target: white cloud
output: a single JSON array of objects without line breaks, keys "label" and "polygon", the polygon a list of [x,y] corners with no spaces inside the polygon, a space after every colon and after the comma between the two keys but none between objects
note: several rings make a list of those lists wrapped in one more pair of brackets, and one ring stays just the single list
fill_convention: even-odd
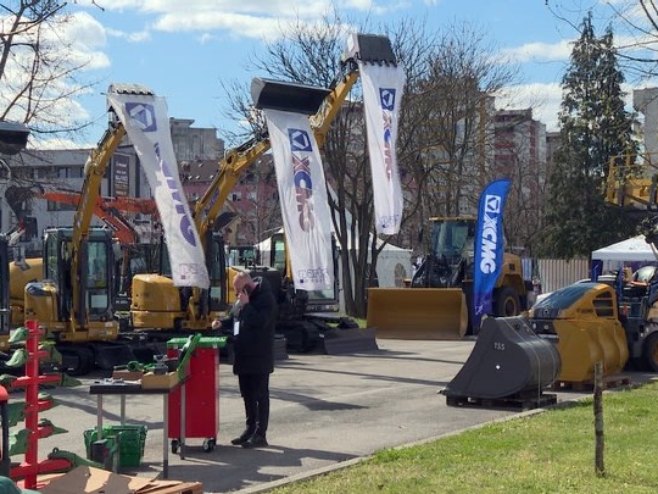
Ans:
[{"label": "white cloud", "polygon": [[281,21],[275,18],[261,18],[247,15],[218,13],[191,13],[184,17],[174,14],[165,14],[156,21],[154,27],[160,30],[172,32],[187,31],[200,31],[205,32],[217,29],[225,29],[231,32],[252,38],[265,39],[270,39],[280,33]]},{"label": "white cloud", "polygon": [[[562,99],[562,89],[559,83],[532,83],[506,87],[496,98],[496,109],[518,109],[533,108],[533,118],[546,124],[548,131],[558,131],[558,116]],[[626,93],[625,104],[627,111],[633,111],[633,90],[648,87],[656,87],[658,84],[645,83],[640,86],[636,85],[622,84],[622,90]]]},{"label": "white cloud", "polygon": [[557,83],[534,83],[506,87],[496,98],[496,105],[497,109],[517,109],[532,108],[533,112],[533,118],[546,124],[548,132],[558,130],[558,114],[562,98],[562,92],[561,85]]},{"label": "white cloud", "polygon": [[137,43],[150,40],[151,39],[151,35],[149,31],[145,30],[131,33],[115,29],[107,28],[106,31],[107,35],[116,38],[124,39],[130,42]]},{"label": "white cloud", "polygon": [[538,42],[528,43],[518,47],[513,48],[509,48],[502,50],[503,54],[515,61],[520,63],[534,61],[553,61],[568,60],[573,49],[572,40],[562,40],[556,43],[544,43]]}]

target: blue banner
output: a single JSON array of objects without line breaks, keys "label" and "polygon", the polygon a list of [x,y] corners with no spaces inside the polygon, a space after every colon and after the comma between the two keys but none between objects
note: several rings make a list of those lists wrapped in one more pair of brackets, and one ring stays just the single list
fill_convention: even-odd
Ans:
[{"label": "blue banner", "polygon": [[502,270],[504,250],[503,215],[506,199],[510,183],[510,179],[501,179],[491,182],[481,193],[479,201],[475,238],[474,267],[472,318],[471,324],[474,334],[478,334],[482,316],[492,313],[494,287]]}]

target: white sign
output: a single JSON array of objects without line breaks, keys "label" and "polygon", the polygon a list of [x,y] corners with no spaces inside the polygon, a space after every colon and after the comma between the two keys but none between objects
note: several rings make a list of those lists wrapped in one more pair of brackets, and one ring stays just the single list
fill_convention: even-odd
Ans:
[{"label": "white sign", "polygon": [[201,242],[193,221],[186,198],[179,179],[178,168],[173,149],[167,112],[166,103],[163,98],[153,96],[109,93],[108,100],[126,129],[128,135],[136,150],[150,186],[153,191],[167,243],[174,285],[179,286],[197,287],[207,289],[210,283]]},{"label": "white sign", "polygon": [[331,238],[331,217],[328,202],[324,174],[318,147],[307,116],[301,114],[272,110],[265,110],[275,166],[284,226],[291,263],[295,288],[309,291],[333,289],[333,260]]},{"label": "white sign", "polygon": [[381,66],[358,62],[363,86],[366,126],[374,193],[375,222],[377,233],[391,235],[399,232],[403,208],[403,200],[396,155],[396,145],[398,130],[398,116],[405,80],[405,74],[401,66]]}]

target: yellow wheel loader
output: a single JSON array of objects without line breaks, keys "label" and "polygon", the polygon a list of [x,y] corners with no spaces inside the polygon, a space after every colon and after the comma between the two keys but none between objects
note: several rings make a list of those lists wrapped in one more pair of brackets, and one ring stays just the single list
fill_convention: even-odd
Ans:
[{"label": "yellow wheel loader", "polygon": [[[474,245],[476,218],[464,216],[450,218],[440,217],[430,218],[430,249],[412,279],[410,288],[369,288],[368,293],[367,326],[377,328],[377,338],[404,339],[430,339],[443,340],[460,339],[469,332],[477,332],[477,328],[470,328],[470,320],[472,297]],[[493,316],[508,317],[518,315],[527,308],[529,295],[532,291],[532,283],[524,281],[520,257],[505,252],[503,269],[497,281],[493,295]]]}]

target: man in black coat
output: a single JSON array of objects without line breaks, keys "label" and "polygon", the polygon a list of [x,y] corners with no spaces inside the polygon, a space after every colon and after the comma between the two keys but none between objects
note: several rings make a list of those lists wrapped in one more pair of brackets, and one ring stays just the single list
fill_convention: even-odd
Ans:
[{"label": "man in black coat", "polygon": [[[248,448],[268,446],[266,436],[269,419],[269,376],[274,369],[273,343],[278,307],[268,281],[263,278],[252,279],[248,273],[242,271],[234,278],[233,285],[238,301],[233,315],[234,353],[233,373],[238,376],[240,392],[243,398],[246,416],[246,429],[240,436],[232,440],[232,444]],[[214,323],[214,327],[222,326]],[[227,325],[225,320],[222,324]]]}]

